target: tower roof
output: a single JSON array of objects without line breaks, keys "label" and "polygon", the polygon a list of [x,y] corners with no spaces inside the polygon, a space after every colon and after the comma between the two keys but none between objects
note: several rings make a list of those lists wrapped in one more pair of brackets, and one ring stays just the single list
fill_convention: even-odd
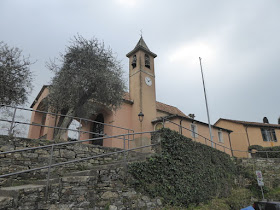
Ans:
[{"label": "tower roof", "polygon": [[158,56],[157,55],[149,50],[149,49],[142,36],[141,36],[138,42],[133,50],[129,52],[126,56],[129,57],[137,51],[140,50],[142,50],[154,57],[154,58]]}]

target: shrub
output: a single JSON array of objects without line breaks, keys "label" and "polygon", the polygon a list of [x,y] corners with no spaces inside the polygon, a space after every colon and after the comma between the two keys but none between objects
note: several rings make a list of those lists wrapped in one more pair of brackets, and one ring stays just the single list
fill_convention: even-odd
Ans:
[{"label": "shrub", "polygon": [[129,171],[133,178],[130,183],[138,190],[148,194],[152,197],[162,197],[166,204],[182,206],[186,207],[190,204],[193,203],[197,204],[208,200],[214,197],[221,197],[229,195],[232,187],[234,173],[236,172],[236,168],[229,155],[225,153],[200,143],[194,142],[190,139],[183,136],[176,132],[169,129],[161,129],[161,153],[153,156],[145,162],[132,163],[129,167]]},{"label": "shrub", "polygon": [[[248,149],[249,151],[253,149],[257,150],[257,152],[255,154],[253,153],[255,157],[268,158],[266,157],[273,158],[280,158],[280,151],[280,146],[270,147],[263,147],[259,145],[252,145],[248,147]],[[268,152],[270,151],[279,151],[279,152]],[[268,151],[267,153],[263,151]]]}]

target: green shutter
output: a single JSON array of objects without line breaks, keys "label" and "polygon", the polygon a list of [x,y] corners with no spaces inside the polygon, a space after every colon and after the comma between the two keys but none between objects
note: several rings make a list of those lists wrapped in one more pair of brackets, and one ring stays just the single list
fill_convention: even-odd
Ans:
[{"label": "green shutter", "polygon": [[267,139],[266,130],[263,128],[261,128],[262,138],[263,136],[263,141],[269,141]]},{"label": "green shutter", "polygon": [[273,139],[272,140],[276,142],[277,142],[276,133],[275,134],[275,129],[273,129],[271,130]]}]

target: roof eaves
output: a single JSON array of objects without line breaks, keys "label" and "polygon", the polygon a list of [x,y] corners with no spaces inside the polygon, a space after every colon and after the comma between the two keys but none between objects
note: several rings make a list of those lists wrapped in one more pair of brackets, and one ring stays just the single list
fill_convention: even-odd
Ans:
[{"label": "roof eaves", "polygon": [[245,126],[258,127],[264,127],[279,128],[280,130],[280,125],[276,124],[269,124],[265,123],[251,122],[243,121],[235,120],[220,118],[215,124],[222,120],[227,121],[234,123],[241,124]]},{"label": "roof eaves", "polygon": [[[171,115],[164,117],[160,117],[152,121],[152,123],[160,122],[164,120],[162,119],[172,119],[177,117],[191,122],[194,122],[202,124],[208,126],[208,124],[204,122],[203,122],[190,118],[178,115]],[[218,129],[226,131],[230,133],[234,131],[227,129],[213,125],[212,126],[212,127]]]},{"label": "roof eaves", "polygon": [[30,107],[30,108],[34,108],[33,107],[37,102],[40,96],[43,92],[45,88],[49,87],[49,85],[43,85],[40,91],[34,100]]},{"label": "roof eaves", "polygon": [[137,46],[137,47],[133,49],[133,50],[126,54],[127,57],[129,57],[139,50],[142,50],[147,53],[151,55],[152,57],[153,55],[153,58],[157,57],[157,55],[149,50],[145,48],[142,46]]}]

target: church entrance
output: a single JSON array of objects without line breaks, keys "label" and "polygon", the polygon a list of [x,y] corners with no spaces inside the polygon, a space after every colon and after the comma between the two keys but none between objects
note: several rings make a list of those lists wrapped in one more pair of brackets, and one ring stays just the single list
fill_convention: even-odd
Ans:
[{"label": "church entrance", "polygon": [[[98,122],[93,122],[91,132],[94,132],[90,135],[93,136],[90,138],[94,138],[103,137],[104,131],[104,124],[101,124],[104,123],[104,119],[103,114],[98,114],[95,120],[96,121]],[[93,145],[98,145],[103,146],[103,139],[98,139],[100,140],[91,141]],[[100,123],[98,123],[99,121]]]}]

